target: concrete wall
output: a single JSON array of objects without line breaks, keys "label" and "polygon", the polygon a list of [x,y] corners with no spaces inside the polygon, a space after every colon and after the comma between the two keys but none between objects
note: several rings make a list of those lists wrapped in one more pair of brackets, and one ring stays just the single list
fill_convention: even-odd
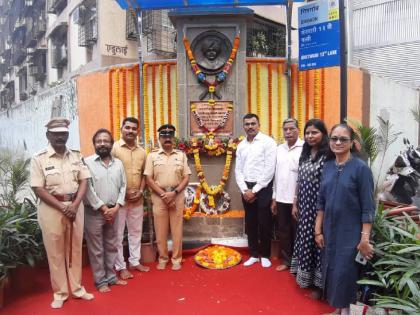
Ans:
[{"label": "concrete wall", "polygon": [[76,86],[75,81],[71,80],[64,83],[36,96],[32,99],[22,103],[14,107],[7,111],[0,113],[0,148],[10,150],[29,157],[38,151],[46,147],[48,143],[45,134],[46,130],[44,126],[50,119],[52,114],[53,106],[61,95],[61,113],[58,109],[54,112],[69,119],[71,123],[70,128],[70,136],[68,142],[68,147],[75,149],[80,149],[79,132],[79,120],[77,108]]}]

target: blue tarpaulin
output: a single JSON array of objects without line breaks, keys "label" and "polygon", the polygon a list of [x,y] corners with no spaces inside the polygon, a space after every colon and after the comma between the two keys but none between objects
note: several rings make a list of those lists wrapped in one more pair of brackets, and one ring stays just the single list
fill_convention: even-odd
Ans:
[{"label": "blue tarpaulin", "polygon": [[[285,0],[218,0],[116,0],[122,9],[126,9],[131,8],[145,10],[163,9],[180,8],[202,7],[221,6],[241,6],[264,5],[274,5],[285,4],[289,1]],[[304,0],[294,0],[294,2],[304,2]]]}]

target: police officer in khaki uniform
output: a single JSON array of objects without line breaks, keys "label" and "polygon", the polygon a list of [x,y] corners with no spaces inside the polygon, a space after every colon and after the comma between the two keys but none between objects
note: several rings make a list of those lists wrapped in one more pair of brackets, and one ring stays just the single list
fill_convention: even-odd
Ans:
[{"label": "police officer in khaki uniform", "polygon": [[148,185],[152,191],[153,212],[159,257],[158,270],[164,270],[169,260],[167,244],[167,239],[169,228],[171,232],[173,244],[172,257],[172,270],[180,270],[182,257],[182,236],[183,220],[184,198],[184,190],[188,183],[191,171],[187,163],[187,158],[184,152],[174,149],[174,144],[175,126],[168,124],[164,124],[158,129],[161,148],[150,153],[147,158],[144,174]]},{"label": "police officer in khaki uniform", "polygon": [[70,294],[74,297],[92,301],[93,295],[87,292],[81,284],[82,271],[81,266],[82,255],[81,251],[83,234],[84,212],[82,201],[87,188],[87,178],[90,178],[90,173],[83,161],[79,151],[69,150],[66,146],[69,135],[69,120],[62,118],[53,118],[46,125],[47,129],[46,136],[50,143],[47,148],[34,155],[31,161],[31,170],[30,182],[31,186],[40,200],[38,211],[38,219],[42,232],[44,244],[47,254],[50,270],[50,276],[54,297],[51,308],[61,308],[63,304],[68,298]]}]

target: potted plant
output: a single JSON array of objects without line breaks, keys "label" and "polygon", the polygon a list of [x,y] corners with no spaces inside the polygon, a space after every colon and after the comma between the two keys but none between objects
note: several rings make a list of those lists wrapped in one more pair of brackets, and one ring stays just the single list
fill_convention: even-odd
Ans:
[{"label": "potted plant", "polygon": [[[12,277],[12,273],[20,266],[34,266],[36,262],[44,257],[44,253],[41,232],[37,222],[36,213],[36,207],[31,200],[22,196],[30,194],[27,185],[29,174],[28,168],[29,160],[19,159],[13,161],[10,156],[2,156],[0,159],[0,288],[4,288],[6,282]],[[22,282],[26,284],[33,277],[25,277]],[[15,271],[13,279],[18,279],[17,273]],[[16,281],[11,280],[12,283]]]},{"label": "potted plant", "polygon": [[375,258],[372,264],[372,270],[367,273],[367,277],[359,282],[359,284],[369,285],[375,289],[371,301],[378,307],[389,309],[391,312],[403,314],[420,314],[420,230],[418,225],[406,212],[396,216],[390,216],[391,209],[385,210],[381,204],[378,209],[375,221],[373,227],[373,238],[375,249]]}]

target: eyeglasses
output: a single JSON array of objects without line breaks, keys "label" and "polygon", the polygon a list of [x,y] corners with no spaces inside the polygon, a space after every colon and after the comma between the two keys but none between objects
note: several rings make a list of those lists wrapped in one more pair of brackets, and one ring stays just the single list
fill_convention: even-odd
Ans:
[{"label": "eyeglasses", "polygon": [[330,140],[331,142],[336,143],[339,141],[342,143],[346,143],[350,141],[351,139],[347,137],[331,137]]},{"label": "eyeglasses", "polygon": [[246,127],[251,126],[256,126],[257,124],[257,122],[249,122],[242,124]]}]

